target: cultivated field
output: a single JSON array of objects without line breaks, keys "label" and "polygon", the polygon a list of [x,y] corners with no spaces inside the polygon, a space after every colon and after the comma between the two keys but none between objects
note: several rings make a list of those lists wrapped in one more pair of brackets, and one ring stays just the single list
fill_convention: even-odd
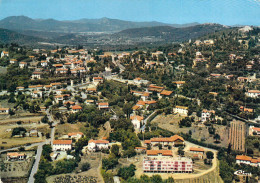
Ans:
[{"label": "cultivated field", "polygon": [[230,123],[229,136],[229,142],[232,146],[232,148],[233,150],[242,151],[244,152],[245,150],[245,127],[246,129],[244,122],[238,121],[234,121]]}]

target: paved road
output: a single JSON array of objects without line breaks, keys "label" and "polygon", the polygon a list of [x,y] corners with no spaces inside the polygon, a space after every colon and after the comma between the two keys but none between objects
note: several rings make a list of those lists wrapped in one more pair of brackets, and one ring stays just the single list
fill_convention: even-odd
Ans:
[{"label": "paved road", "polygon": [[37,153],[35,158],[35,162],[32,168],[31,173],[29,178],[28,183],[34,183],[35,179],[34,180],[34,176],[37,172],[41,156],[42,152],[43,145],[47,142],[44,142],[42,143],[39,145],[38,144]]},{"label": "paved road", "polygon": [[57,125],[58,121],[55,121],[53,117],[50,113],[50,111],[48,108],[46,111],[46,114],[50,122],[54,122],[53,123],[51,130],[50,139],[46,139],[46,141],[39,144],[38,143],[37,153],[35,158],[35,162],[32,168],[32,170],[29,178],[28,183],[34,183],[35,179],[34,180],[34,175],[36,174],[38,169],[41,156],[42,152],[42,148],[44,144],[48,144],[51,143],[51,146],[54,139],[55,131],[55,126]]}]

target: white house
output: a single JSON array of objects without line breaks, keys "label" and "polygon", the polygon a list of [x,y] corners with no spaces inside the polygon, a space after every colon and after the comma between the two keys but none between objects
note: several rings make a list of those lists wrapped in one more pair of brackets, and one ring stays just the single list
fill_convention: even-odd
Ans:
[{"label": "white house", "polygon": [[93,84],[98,85],[96,84],[103,83],[103,78],[101,77],[93,77]]},{"label": "white house", "polygon": [[26,159],[26,154],[25,153],[11,152],[9,153],[7,153],[7,161],[15,161],[22,160]]},{"label": "white house", "polygon": [[52,146],[52,150],[55,151],[64,151],[71,150],[72,148],[72,140],[54,140]]},{"label": "white house", "polygon": [[1,53],[1,58],[6,57],[4,56],[8,57],[9,56],[9,52],[3,51]]},{"label": "white house", "polygon": [[34,73],[33,71],[31,78],[34,79],[41,79],[42,72],[39,72],[35,71]]},{"label": "white house", "polygon": [[9,114],[9,108],[0,108],[0,114]]},{"label": "white house", "polygon": [[201,116],[201,120],[202,122],[213,119],[213,117],[212,117],[215,113],[215,111],[213,110],[208,110],[204,109],[202,112]]},{"label": "white house", "polygon": [[109,103],[105,102],[106,103],[98,103],[98,106],[99,110],[102,109],[109,109]]},{"label": "white house", "polygon": [[130,116],[131,121],[134,126],[135,129],[140,129],[141,125],[141,123],[142,123],[144,118],[142,116],[134,115],[132,116]]},{"label": "white house", "polygon": [[188,116],[188,107],[182,106],[175,106],[175,108],[173,108],[173,112],[176,113],[177,113],[184,116]]},{"label": "white house", "polygon": [[78,105],[73,105],[75,106],[71,106],[72,112],[75,113],[82,110],[82,107]]},{"label": "white house", "polygon": [[104,149],[108,149],[109,147],[109,141],[105,140],[95,140],[91,139],[90,141],[89,139],[88,146],[88,150],[91,151],[96,151]]},{"label": "white house", "polygon": [[31,93],[32,97],[35,98],[41,98],[42,96],[42,91],[36,91],[38,90],[32,92],[34,93]]},{"label": "white house", "polygon": [[10,64],[16,64],[17,62],[17,60],[15,59],[10,59]]},{"label": "white house", "polygon": [[77,140],[84,136],[82,132],[71,132],[73,133],[68,133],[68,138]]},{"label": "white house", "polygon": [[254,158],[244,155],[237,155],[236,158],[236,164],[244,164],[257,167],[260,167],[260,158]]},{"label": "white house", "polygon": [[43,67],[47,67],[48,65],[48,64],[46,60],[42,60],[41,63],[42,68]]},{"label": "white house", "polygon": [[249,129],[250,134],[253,135],[255,133],[257,134],[255,135],[260,135],[260,128],[258,127],[250,126]]},{"label": "white house", "polygon": [[27,65],[27,63],[25,62],[20,62],[19,65],[20,68],[22,69],[26,67]]},{"label": "white house", "polygon": [[248,90],[250,91],[246,92],[246,95],[249,97],[254,98],[258,98],[260,95],[260,90]]}]

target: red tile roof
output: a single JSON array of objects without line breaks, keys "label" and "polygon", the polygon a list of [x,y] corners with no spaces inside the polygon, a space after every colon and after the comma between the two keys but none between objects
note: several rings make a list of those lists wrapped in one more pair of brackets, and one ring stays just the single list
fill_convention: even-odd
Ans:
[{"label": "red tile roof", "polygon": [[87,142],[89,143],[102,144],[107,144],[110,142],[107,140],[94,140],[92,139]]},{"label": "red tile roof", "polygon": [[162,154],[164,156],[172,156],[172,151],[170,150],[147,150],[147,155],[155,155]]},{"label": "red tile roof", "polygon": [[72,144],[72,140],[54,140],[53,143],[55,145],[59,144],[70,145]]},{"label": "red tile roof", "polygon": [[191,147],[190,150],[191,151],[204,152],[205,151],[204,148],[201,148]]}]

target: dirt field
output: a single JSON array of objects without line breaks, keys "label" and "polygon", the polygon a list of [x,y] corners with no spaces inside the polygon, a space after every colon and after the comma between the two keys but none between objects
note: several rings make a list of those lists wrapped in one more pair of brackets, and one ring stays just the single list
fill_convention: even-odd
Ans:
[{"label": "dirt field", "polygon": [[23,145],[29,143],[33,143],[40,142],[45,140],[45,137],[29,137],[17,138],[11,137],[12,132],[13,128],[19,127],[23,127],[28,131],[32,129],[36,129],[40,132],[45,133],[43,134],[50,133],[50,129],[48,124],[44,124],[32,123],[30,124],[22,124],[24,125],[10,124],[0,125],[0,146],[5,149],[8,148],[16,146]]},{"label": "dirt field", "polygon": [[43,116],[31,116],[31,117],[26,116],[24,117],[20,117],[16,118],[18,117],[14,118],[2,119],[0,120],[0,124],[16,123],[18,121],[23,121],[25,123],[32,123],[41,121],[41,120]]},{"label": "dirt field", "polygon": [[234,150],[243,151],[244,153],[245,149],[245,123],[240,121],[234,121],[230,123],[229,136],[229,142],[231,143],[233,151]]},{"label": "dirt field", "polygon": [[191,129],[192,137],[193,138],[197,140],[201,140],[203,138],[207,143],[216,145],[226,147],[228,147],[228,128],[225,126],[217,125],[213,125],[216,130],[215,134],[216,133],[218,133],[220,136],[221,137],[220,142],[219,144],[215,144],[214,141],[213,135],[209,134],[208,129],[208,127],[203,125],[201,126],[200,126],[193,124],[192,127],[186,127],[180,128],[179,125],[179,121],[184,117],[181,117],[177,115],[171,115],[158,115],[153,121],[152,119],[152,123],[157,123],[160,128],[166,129],[175,133],[181,133],[179,132],[185,133],[189,133],[189,132]]},{"label": "dirt field", "polygon": [[57,126],[55,136],[60,137],[63,135],[66,135],[71,132],[84,132],[84,125],[83,123],[79,123],[73,124],[66,123],[64,124],[60,124]]}]

